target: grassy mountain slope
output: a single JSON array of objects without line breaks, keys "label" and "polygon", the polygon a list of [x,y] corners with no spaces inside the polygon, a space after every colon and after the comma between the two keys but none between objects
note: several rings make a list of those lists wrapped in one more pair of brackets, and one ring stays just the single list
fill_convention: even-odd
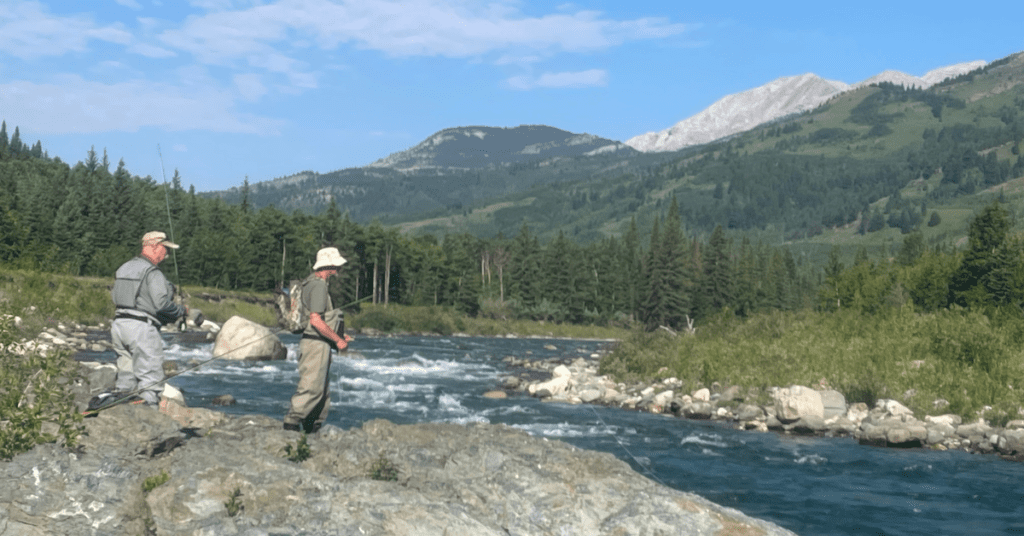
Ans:
[{"label": "grassy mountain slope", "polygon": [[290,177],[250,185],[247,194],[240,188],[202,194],[209,197],[219,197],[230,203],[240,203],[244,196],[256,207],[273,205],[285,211],[299,210],[309,213],[318,213],[326,209],[332,200],[355,221],[363,224],[377,218],[384,223],[442,215],[461,214],[468,206],[551,183],[572,182],[631,171],[663,161],[671,156],[644,154],[615,141],[543,126],[530,125],[508,129],[488,127],[461,127],[442,130],[415,147],[392,155],[366,167],[345,169],[327,173],[303,172]]}]

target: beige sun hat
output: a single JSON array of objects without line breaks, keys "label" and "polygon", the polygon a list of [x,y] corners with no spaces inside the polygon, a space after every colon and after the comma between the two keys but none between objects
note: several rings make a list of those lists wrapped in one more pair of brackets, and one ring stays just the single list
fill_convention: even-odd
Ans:
[{"label": "beige sun hat", "polygon": [[326,268],[339,268],[347,262],[346,259],[342,257],[338,249],[334,247],[329,247],[318,250],[316,262],[313,268],[314,271]]},{"label": "beige sun hat", "polygon": [[159,245],[161,244],[168,248],[175,249],[179,248],[179,245],[168,240],[166,234],[160,231],[153,231],[145,234],[142,238],[142,246],[153,245]]}]

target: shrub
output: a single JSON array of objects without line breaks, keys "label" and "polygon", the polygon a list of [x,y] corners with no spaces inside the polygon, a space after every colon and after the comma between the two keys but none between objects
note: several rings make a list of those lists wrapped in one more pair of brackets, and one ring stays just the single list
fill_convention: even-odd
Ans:
[{"label": "shrub", "polygon": [[159,475],[152,476],[145,479],[142,485],[142,490],[144,494],[147,494],[157,487],[164,484],[170,480],[170,476],[166,471],[162,471]]},{"label": "shrub", "polygon": [[240,488],[236,487],[229,496],[229,500],[224,503],[226,509],[229,517],[234,517],[245,509],[240,499],[242,495]]},{"label": "shrub", "polygon": [[12,316],[3,313],[0,317],[0,459],[7,460],[18,454],[29,450],[38,444],[58,441],[67,446],[74,446],[83,430],[82,417],[75,406],[69,385],[78,379],[78,368],[65,351],[55,351],[47,353],[33,352],[21,353],[16,346],[17,338]]},{"label": "shrub", "polygon": [[368,475],[371,479],[381,481],[397,481],[398,477],[398,471],[394,464],[381,453],[376,461],[372,464]]},{"label": "shrub", "polygon": [[300,463],[308,459],[312,456],[311,450],[308,444],[306,435],[304,432],[297,441],[295,445],[285,445],[285,457],[289,460],[296,463]]}]

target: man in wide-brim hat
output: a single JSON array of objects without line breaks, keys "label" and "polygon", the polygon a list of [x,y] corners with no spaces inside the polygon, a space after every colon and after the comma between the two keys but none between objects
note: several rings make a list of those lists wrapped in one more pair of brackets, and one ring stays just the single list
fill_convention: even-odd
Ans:
[{"label": "man in wide-brim hat", "polygon": [[302,305],[309,317],[301,319],[306,325],[300,341],[298,365],[300,376],[296,392],[291,399],[290,409],[284,420],[283,429],[311,433],[318,431],[326,419],[329,408],[329,370],[331,363],[331,349],[344,350],[352,338],[344,334],[344,324],[342,311],[334,309],[328,290],[328,279],[336,274],[346,262],[336,247],[326,247],[318,251],[313,271],[300,285]]}]

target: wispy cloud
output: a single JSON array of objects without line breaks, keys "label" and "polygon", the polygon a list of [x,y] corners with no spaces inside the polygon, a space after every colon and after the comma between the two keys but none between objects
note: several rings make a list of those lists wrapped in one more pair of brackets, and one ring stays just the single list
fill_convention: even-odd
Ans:
[{"label": "wispy cloud", "polygon": [[35,132],[59,134],[112,131],[135,131],[144,126],[154,126],[171,130],[199,129],[215,132],[275,134],[281,126],[280,122],[238,113],[234,108],[234,93],[205,89],[200,92],[188,92],[176,87],[144,81],[109,84],[87,81],[76,75],[65,75],[55,83],[40,84],[29,82],[14,82],[0,85],[0,108],[5,110],[6,120],[12,124],[31,124]]},{"label": "wispy cloud", "polygon": [[593,69],[584,71],[572,72],[545,73],[537,77],[523,76],[510,77],[506,82],[507,86],[516,90],[529,90],[539,88],[578,88],[607,86],[608,80],[608,74],[605,70],[597,69]]},{"label": "wispy cloud", "polygon": [[[489,64],[496,70],[516,67],[525,72],[540,71],[545,61],[561,55],[598,52],[630,41],[659,39],[688,32],[688,26],[660,18],[618,20],[599,12],[564,5],[548,14],[525,15],[518,0],[496,0],[485,3],[471,0],[189,0],[191,15],[178,19],[157,19],[149,9],[159,1],[114,0],[121,6],[140,12],[133,22],[98,22],[92,13],[65,15],[36,0],[0,0],[0,60],[50,61],[54,64],[21,70],[26,74],[13,77],[5,64],[6,78],[0,88],[0,104],[9,122],[31,124],[40,132],[134,131],[145,126],[177,130],[188,129],[242,133],[275,133],[282,121],[242,114],[242,106],[258,102],[269,94],[298,94],[322,86],[350,50],[374,51],[385,58],[444,58]],[[608,84],[609,72],[596,69],[574,72],[551,72],[506,78],[506,86],[514,89],[595,87]],[[73,52],[96,64],[72,71],[65,57]],[[89,55],[103,49],[104,58]]]},{"label": "wispy cloud", "polygon": [[537,17],[524,16],[509,4],[464,1],[412,0],[397,2],[389,0],[284,0],[237,11],[219,11],[190,19],[180,28],[166,31],[161,37],[168,46],[188,51],[205,61],[216,63],[230,62],[260,51],[273,44],[292,40],[298,34],[311,37],[321,48],[332,49],[342,43],[352,43],[359,48],[379,51],[392,56],[437,56],[457,58],[518,49],[575,52],[603,49],[633,40],[662,38],[686,32],[689,26],[658,18],[643,18],[625,21],[612,20],[593,10],[553,14]]},{"label": "wispy cloud", "polygon": [[90,40],[106,41],[119,44],[128,44],[133,37],[120,23],[103,26],[98,25],[87,16],[81,15],[66,17],[53,15],[44,10],[43,6],[36,2],[5,2],[4,9],[0,9],[0,51],[16,57],[29,60],[45,56],[61,55],[71,51],[85,51]]}]

